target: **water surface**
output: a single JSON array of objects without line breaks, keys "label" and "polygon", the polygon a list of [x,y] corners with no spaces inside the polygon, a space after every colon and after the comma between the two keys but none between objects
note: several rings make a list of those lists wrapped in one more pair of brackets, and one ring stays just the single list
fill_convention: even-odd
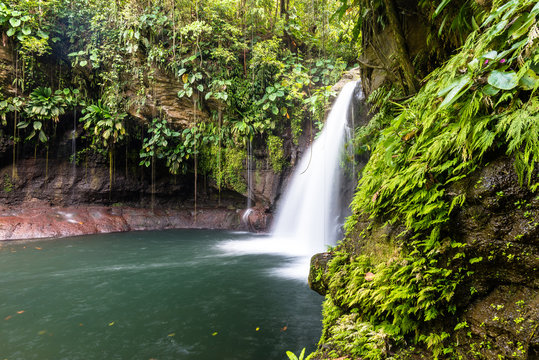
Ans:
[{"label": "water surface", "polygon": [[187,230],[96,235],[63,239],[0,244],[0,359],[229,359],[233,360],[284,359],[286,349],[298,353],[304,347],[313,350],[321,330],[321,297],[308,289],[306,281],[281,276],[275,271],[294,259],[274,254],[232,254],[221,250],[220,244],[238,240],[248,240],[252,235],[226,232]]}]

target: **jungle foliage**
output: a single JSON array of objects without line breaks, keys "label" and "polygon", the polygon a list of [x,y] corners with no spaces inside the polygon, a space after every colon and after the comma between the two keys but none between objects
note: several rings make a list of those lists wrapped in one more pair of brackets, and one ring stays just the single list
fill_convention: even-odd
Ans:
[{"label": "jungle foliage", "polygon": [[[138,152],[141,166],[148,167],[155,161],[158,167],[167,167],[172,174],[191,172],[198,164],[198,157],[218,155],[218,166],[208,168],[219,186],[231,187],[229,182],[222,183],[226,170],[219,167],[235,161],[225,161],[226,154],[244,152],[249,142],[263,143],[291,129],[292,141],[297,141],[306,119],[321,120],[312,110],[332,94],[328,91],[317,91],[334,83],[345,68],[353,63],[357,50],[349,35],[351,16],[330,23],[329,18],[336,6],[323,0],[307,1],[228,0],[210,1],[169,0],[165,1],[131,0],[112,1],[96,0],[19,0],[15,1],[3,0],[0,4],[0,26],[4,34],[4,45],[10,44],[15,52],[15,93],[0,102],[0,111],[7,131],[15,143],[37,138],[44,143],[56,133],[56,124],[70,108],[79,113],[88,147],[102,153],[108,153],[111,161],[120,148]],[[191,118],[188,124],[171,124],[157,105],[152,117],[141,122],[139,112],[152,98],[157,77],[164,74],[181,84],[177,102],[191,103],[195,114],[201,111],[210,113],[209,119]],[[282,171],[284,162],[278,159],[274,171]],[[76,101],[65,100],[70,93],[75,95]]]},{"label": "jungle foliage", "polygon": [[[392,256],[382,259],[367,254],[354,257],[344,249],[337,250],[329,268],[329,295],[324,306],[325,324],[322,341],[332,351],[324,355],[333,358],[349,356],[365,359],[382,359],[401,358],[391,348],[418,346],[428,350],[433,358],[460,358],[451,339],[452,330],[438,326],[457,313],[455,294],[458,287],[474,273],[467,267],[480,259],[441,258],[442,249],[462,247],[447,230],[451,212],[466,203],[465,195],[450,193],[449,187],[481,167],[489,154],[506,154],[512,156],[521,184],[537,192],[539,181],[535,175],[539,158],[539,100],[536,92],[539,87],[539,33],[537,19],[539,3],[529,0],[494,1],[490,9],[475,12],[468,27],[458,25],[459,15],[442,20],[440,34],[450,21],[462,35],[462,46],[441,66],[429,74],[417,94],[403,101],[392,100],[403,91],[398,85],[390,88],[381,88],[371,94],[370,100],[377,113],[369,125],[359,130],[356,137],[357,147],[365,151],[371,150],[370,160],[364,169],[351,205],[353,215],[346,222],[347,236],[360,244],[370,230],[358,228],[358,221],[366,217],[383,223],[403,226]],[[443,16],[444,5],[451,9],[452,1],[442,1],[432,16]],[[470,10],[469,1],[461,6],[462,13]],[[375,11],[369,3],[363,11]]]}]

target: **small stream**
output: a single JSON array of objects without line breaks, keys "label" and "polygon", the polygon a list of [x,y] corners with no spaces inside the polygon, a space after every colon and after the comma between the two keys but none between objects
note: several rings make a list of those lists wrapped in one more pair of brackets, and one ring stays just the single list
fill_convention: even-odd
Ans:
[{"label": "small stream", "polygon": [[174,359],[221,360],[286,359],[285,351],[290,350],[297,354],[304,346],[309,351],[314,349],[321,332],[321,297],[309,289],[305,280],[279,275],[278,269],[296,260],[283,255],[259,253],[247,254],[223,250],[223,244],[239,241],[247,243],[252,235],[218,231],[187,230],[96,235],[50,240],[0,243],[0,359]]}]

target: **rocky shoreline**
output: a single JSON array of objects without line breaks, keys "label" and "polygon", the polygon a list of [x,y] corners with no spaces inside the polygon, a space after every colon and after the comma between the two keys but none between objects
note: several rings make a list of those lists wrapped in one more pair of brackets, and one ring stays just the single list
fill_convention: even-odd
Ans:
[{"label": "rocky shoreline", "polygon": [[116,206],[91,206],[55,207],[40,204],[17,207],[0,207],[0,240],[14,240],[56,238],[103,233],[149,230],[180,229],[194,228],[207,229],[248,230],[249,226],[242,221],[243,209],[222,208],[197,208],[196,219],[194,209],[170,209],[156,208],[152,209]]}]

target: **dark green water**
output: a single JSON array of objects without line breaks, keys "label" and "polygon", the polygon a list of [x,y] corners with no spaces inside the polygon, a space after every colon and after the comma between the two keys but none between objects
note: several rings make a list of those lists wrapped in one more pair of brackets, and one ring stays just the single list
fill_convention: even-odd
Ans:
[{"label": "dark green water", "polygon": [[272,270],[287,259],[276,255],[224,255],[217,246],[231,240],[246,240],[249,235],[223,232],[189,230],[98,235],[54,240],[0,244],[0,359],[212,359],[255,360],[286,359],[285,351],[290,350],[298,354],[302,347],[313,349],[321,331],[321,297],[310,290],[305,282],[272,275]]}]

